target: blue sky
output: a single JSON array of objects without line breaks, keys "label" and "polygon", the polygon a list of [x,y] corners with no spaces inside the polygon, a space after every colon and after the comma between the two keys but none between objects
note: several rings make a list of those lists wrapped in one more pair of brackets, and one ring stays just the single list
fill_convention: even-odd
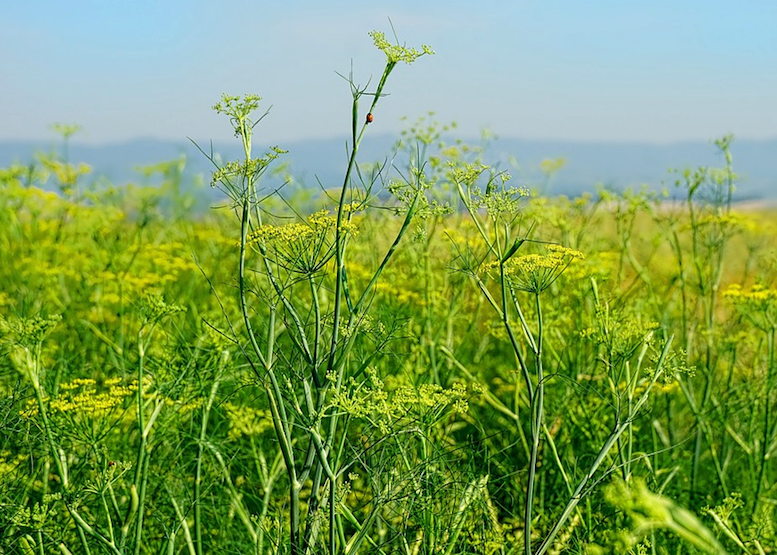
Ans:
[{"label": "blue sky", "polygon": [[135,0],[127,3],[102,0],[30,0],[0,5],[0,139],[50,140],[52,123],[76,123],[84,127],[77,139],[94,144],[143,137],[224,141],[231,138],[227,122],[209,110],[222,93],[258,93],[271,112],[256,130],[262,143],[280,144],[297,139],[345,136],[349,127],[350,95],[347,83],[335,73],[348,73],[352,64],[356,82],[378,81],[385,60],[366,33],[373,28],[390,32],[389,17],[402,41],[412,46],[430,44],[437,54],[396,69],[375,117],[375,132],[397,133],[403,126],[402,115],[412,120],[433,110],[440,122],[457,121],[461,137],[476,137],[484,127],[503,137],[584,141],[639,141],[663,143],[690,140],[708,140],[733,131],[740,139],[777,138],[777,3],[773,0],[727,1],[655,0],[647,3],[616,0],[453,1],[329,2],[270,2],[239,0]]}]

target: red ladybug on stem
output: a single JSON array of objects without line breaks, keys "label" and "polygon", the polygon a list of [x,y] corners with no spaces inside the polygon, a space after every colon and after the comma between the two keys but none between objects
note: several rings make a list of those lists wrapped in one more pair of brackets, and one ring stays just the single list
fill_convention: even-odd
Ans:
[{"label": "red ladybug on stem", "polygon": [[373,122],[374,118],[371,112],[366,115],[366,123],[368,124]]}]

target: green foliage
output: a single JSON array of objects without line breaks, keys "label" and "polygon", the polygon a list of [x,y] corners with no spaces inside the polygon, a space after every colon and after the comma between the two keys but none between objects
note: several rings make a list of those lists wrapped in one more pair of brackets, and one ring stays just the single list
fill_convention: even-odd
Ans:
[{"label": "green foliage", "polygon": [[[382,79],[373,91],[348,79],[353,101],[349,162],[340,191],[311,198],[309,192],[266,191],[262,181],[284,151],[276,147],[258,159],[251,153],[259,96],[226,96],[213,108],[227,118],[245,150],[243,159],[216,164],[211,183],[229,198],[229,209],[197,217],[186,210],[180,160],[143,171],[162,175],[163,187],[111,187],[85,183],[89,168],[52,153],[28,167],[0,169],[0,545],[8,553],[293,553],[467,554],[775,552],[776,423],[774,214],[736,211],[730,137],[716,142],[726,166],[683,171],[677,175],[686,200],[672,204],[645,190],[553,199],[534,196],[482,162],[483,147],[444,143],[441,127],[424,119],[412,125],[397,145],[392,165],[361,163],[359,147],[368,127],[358,102],[368,96],[374,111],[394,66],[432,52],[391,44],[374,32],[375,45],[388,56]],[[543,163],[548,179],[564,165],[561,159]],[[77,127],[59,127],[65,146]]]}]

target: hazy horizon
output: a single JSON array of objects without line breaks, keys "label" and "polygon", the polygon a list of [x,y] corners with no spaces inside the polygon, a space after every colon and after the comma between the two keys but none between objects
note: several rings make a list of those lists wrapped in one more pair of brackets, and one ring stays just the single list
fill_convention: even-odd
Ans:
[{"label": "hazy horizon", "polygon": [[[531,187],[548,181],[541,168],[542,161],[549,158],[564,158],[567,162],[553,179],[552,194],[579,194],[584,191],[593,192],[599,183],[620,189],[645,185],[658,190],[678,177],[668,170],[722,165],[725,161],[710,140],[664,145],[651,145],[636,143],[584,143],[537,141],[500,138],[488,144],[483,155],[485,163],[508,170],[516,183]],[[91,145],[75,142],[69,144],[69,159],[76,163],[87,162],[95,171],[86,182],[108,180],[114,184],[146,182],[147,178],[137,168],[146,168],[185,156],[187,176],[208,175],[213,167],[190,142],[178,140],[149,140],[137,139],[105,145]],[[298,185],[315,186],[318,181],[333,183],[341,181],[347,160],[344,138],[280,142],[279,146],[288,151],[279,162],[286,162]],[[737,186],[737,199],[777,198],[777,139],[766,141],[735,140],[731,146],[735,171],[740,175]],[[0,168],[16,162],[26,164],[35,161],[34,152],[62,152],[62,143],[53,141],[48,144],[0,141]],[[361,145],[359,158],[363,162],[379,161],[392,156],[392,146],[396,137],[386,134],[368,134]],[[242,146],[234,140],[213,142],[213,151],[225,160],[242,158]],[[255,152],[260,156],[270,144],[257,140]],[[209,151],[210,142],[201,142],[200,146]],[[401,155],[396,162],[400,167],[404,161]]]},{"label": "hazy horizon", "polygon": [[[714,141],[728,135],[723,133],[707,138],[687,139],[650,140],[637,138],[631,139],[595,139],[539,138],[524,136],[495,134],[485,127],[480,134],[462,135],[454,132],[445,137],[450,141],[459,139],[469,144],[473,144],[482,139],[482,132],[489,133],[489,140],[496,142],[501,140],[543,144],[559,144],[605,146],[614,146],[618,145],[631,146],[660,147],[679,146],[704,143],[714,149]],[[233,137],[219,137],[218,141],[210,137],[157,137],[150,135],[140,135],[122,138],[108,138],[103,141],[94,141],[82,136],[86,131],[82,128],[68,140],[70,146],[95,147],[107,147],[139,142],[160,142],[190,145],[193,141],[202,146],[212,142],[219,145],[237,145]],[[63,143],[62,136],[50,128],[46,137],[38,138],[26,138],[0,137],[0,144],[28,144],[33,147],[61,147]],[[290,138],[287,142],[292,143],[341,141],[345,142],[350,140],[350,135],[346,133],[325,136]],[[734,144],[745,143],[771,143],[777,141],[777,131],[774,135],[760,138],[743,138],[734,134]],[[283,146],[282,142],[276,141],[260,132],[254,136],[259,145],[274,145]],[[387,138],[394,140],[400,139],[401,129],[396,132],[372,133],[367,136],[383,140]]]}]

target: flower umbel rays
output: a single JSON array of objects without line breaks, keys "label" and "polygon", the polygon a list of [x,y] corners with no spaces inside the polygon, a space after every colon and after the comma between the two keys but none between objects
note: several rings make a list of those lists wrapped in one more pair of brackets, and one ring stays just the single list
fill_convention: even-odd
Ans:
[{"label": "flower umbel rays", "polygon": [[[333,246],[333,239],[330,235],[334,233],[337,223],[336,218],[328,214],[328,210],[322,210],[309,216],[306,222],[293,223],[282,225],[263,225],[250,234],[247,239],[249,245],[261,245],[276,255],[278,262],[283,264],[286,269],[305,274],[314,274],[322,268],[334,253]],[[355,223],[348,221],[343,221],[340,227],[342,232],[355,236],[359,232]]]},{"label": "flower umbel rays", "polygon": [[723,294],[740,312],[758,328],[768,332],[777,328],[777,289],[771,289],[762,284],[756,284],[748,289],[744,288],[739,284],[731,284]]},{"label": "flower umbel rays", "polygon": [[[503,263],[503,275],[515,289],[527,292],[540,293],[552,285],[574,260],[584,258],[583,253],[560,245],[551,244],[546,246],[548,254],[530,254],[510,258]],[[489,272],[500,267],[500,261],[493,261],[483,266],[482,271]]]},{"label": "flower umbel rays", "polygon": [[421,51],[416,49],[390,43],[385,37],[385,33],[378,31],[373,31],[369,33],[372,38],[376,47],[385,53],[389,63],[395,64],[401,61],[410,64],[420,57],[426,54],[431,55],[435,53],[428,45],[422,45]]}]

